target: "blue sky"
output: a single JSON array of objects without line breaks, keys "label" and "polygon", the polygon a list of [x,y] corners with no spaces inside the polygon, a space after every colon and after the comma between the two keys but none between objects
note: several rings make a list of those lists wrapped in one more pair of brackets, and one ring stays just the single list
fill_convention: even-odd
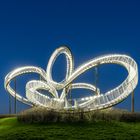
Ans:
[{"label": "blue sky", "polygon": [[[8,113],[8,95],[4,88],[4,78],[8,72],[20,66],[30,65],[39,66],[45,69],[51,53],[58,47],[62,45],[66,45],[70,47],[75,59],[75,67],[76,67],[90,59],[99,55],[113,53],[127,54],[133,57],[139,65],[140,59],[140,2],[135,0],[131,1],[107,1],[95,1],[91,0],[81,1],[71,0],[33,1],[20,1],[0,1],[0,78],[0,113]],[[98,84],[102,91],[106,91],[118,85],[125,79],[127,75],[126,71],[122,67],[114,65],[106,65],[99,67],[99,82]],[[63,59],[61,56],[54,66],[54,78],[59,81],[63,78],[65,70]],[[79,79],[80,81],[94,83],[93,69],[83,74]],[[17,80],[18,90],[24,95],[24,86],[28,78],[34,78],[30,75],[28,76],[23,76]],[[139,101],[140,97],[140,85],[138,85],[135,91],[135,110],[140,112],[140,105]],[[131,99],[130,96],[123,102],[116,106],[130,110],[131,104]],[[19,111],[27,107],[26,106],[18,102],[18,111]]]}]

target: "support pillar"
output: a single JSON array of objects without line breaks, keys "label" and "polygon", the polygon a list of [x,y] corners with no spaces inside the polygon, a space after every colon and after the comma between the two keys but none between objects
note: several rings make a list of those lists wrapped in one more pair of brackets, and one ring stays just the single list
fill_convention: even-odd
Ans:
[{"label": "support pillar", "polygon": [[134,90],[131,94],[131,112],[134,113]]},{"label": "support pillar", "polygon": [[14,109],[14,113],[17,114],[17,104],[16,91],[16,85],[17,87],[16,83],[16,79],[15,77],[14,82],[15,94],[15,98]]},{"label": "support pillar", "polygon": [[10,115],[12,110],[11,105],[11,95],[9,93],[9,113]]}]

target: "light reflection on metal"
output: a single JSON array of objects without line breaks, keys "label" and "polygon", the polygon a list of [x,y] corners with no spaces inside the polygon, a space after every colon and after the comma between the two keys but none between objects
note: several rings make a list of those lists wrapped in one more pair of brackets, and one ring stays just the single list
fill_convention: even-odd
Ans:
[{"label": "light reflection on metal", "polygon": [[[72,110],[79,108],[85,111],[102,109],[110,107],[122,101],[136,88],[138,81],[138,70],[136,62],[129,56],[125,55],[116,54],[106,55],[99,57],[93,59],[87,62],[75,69],[74,68],[74,62],[72,55],[70,51],[67,47],[63,46],[54,51],[54,52],[50,58],[48,63],[47,70],[45,71],[41,68],[32,66],[28,66],[19,68],[9,73],[5,78],[5,89],[14,97],[16,96],[16,99],[24,103],[32,106],[34,105],[48,107],[46,108],[60,110],[64,109],[68,110],[69,109],[74,109]],[[73,83],[73,79],[74,80],[80,75],[86,71],[97,66],[97,65],[101,65],[103,64],[117,64],[123,66],[128,71],[128,75],[126,79],[117,87],[105,93],[100,93],[100,92],[99,88],[98,88],[93,85],[86,83]],[[14,89],[10,86],[11,80],[20,75],[22,75],[26,73],[37,73],[41,77],[39,80],[35,80],[29,81],[26,85],[26,98],[21,96],[20,94],[16,93],[16,95]],[[63,54],[66,56],[67,66],[66,71],[66,75],[65,79],[60,82],[57,82],[53,80],[52,75],[52,71],[53,65],[58,56],[60,55]],[[90,97],[73,98],[71,99],[75,102],[73,104],[68,101],[66,97],[68,92],[73,89],[82,89],[87,89],[93,91],[93,95],[89,96]],[[47,96],[49,95],[44,95],[37,90],[42,89],[43,89],[48,91],[53,97]],[[58,90],[62,90],[62,92],[60,96],[58,94]]]}]

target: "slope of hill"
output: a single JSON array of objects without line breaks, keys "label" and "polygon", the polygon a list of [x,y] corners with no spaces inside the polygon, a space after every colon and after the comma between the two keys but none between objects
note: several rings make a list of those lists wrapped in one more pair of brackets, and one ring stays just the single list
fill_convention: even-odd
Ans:
[{"label": "slope of hill", "polygon": [[100,121],[92,123],[58,123],[38,124],[24,124],[20,122],[18,122],[16,117],[12,117],[14,118],[6,118],[0,119],[0,139],[5,140],[3,139],[10,140],[14,140],[21,139],[19,140],[25,139],[23,140],[34,139],[42,139],[40,140],[49,139],[98,139],[140,139],[140,123],[135,123],[115,122],[117,121],[110,122]]}]

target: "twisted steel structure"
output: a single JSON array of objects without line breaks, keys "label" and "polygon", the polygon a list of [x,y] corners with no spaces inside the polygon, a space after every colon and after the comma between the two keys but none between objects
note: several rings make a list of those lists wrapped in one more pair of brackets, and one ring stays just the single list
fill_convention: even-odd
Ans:
[{"label": "twisted steel structure", "polygon": [[[138,70],[136,62],[130,57],[126,55],[115,54],[98,57],[87,62],[75,69],[74,68],[74,62],[73,57],[70,50],[66,47],[64,46],[55,50],[49,60],[46,72],[41,68],[32,66],[28,66],[19,68],[9,73],[5,78],[5,89],[14,97],[16,96],[17,100],[18,100],[26,104],[33,106],[33,105],[37,105],[46,107],[50,109],[55,109],[59,110],[64,109],[75,109],[79,108],[84,110],[85,111],[102,109],[110,107],[122,101],[136,88],[138,81]],[[105,93],[100,93],[100,92],[99,88],[98,88],[93,85],[85,83],[72,83],[74,79],[75,79],[80,75],[89,69],[90,69],[99,65],[106,64],[111,64],[109,63],[116,64],[123,66],[128,71],[128,75],[124,82],[122,83],[117,87]],[[26,73],[35,73],[39,74],[42,78],[42,80],[35,80],[29,81],[26,85],[26,97],[28,98],[23,97],[19,94],[14,91],[10,85],[12,79],[13,80],[17,76],[25,74]],[[54,81],[52,77],[52,68],[54,63],[57,58],[57,57],[62,54],[66,55],[67,66],[65,79],[63,81],[59,82]],[[78,89],[76,88],[80,88],[87,89],[93,91],[93,95],[85,98],[77,98],[73,99],[74,103],[72,104],[71,105],[66,97],[70,89]],[[39,90],[39,89],[43,89],[48,91],[51,96],[42,94]],[[62,92],[60,96],[58,94],[58,90],[62,90]]]}]

